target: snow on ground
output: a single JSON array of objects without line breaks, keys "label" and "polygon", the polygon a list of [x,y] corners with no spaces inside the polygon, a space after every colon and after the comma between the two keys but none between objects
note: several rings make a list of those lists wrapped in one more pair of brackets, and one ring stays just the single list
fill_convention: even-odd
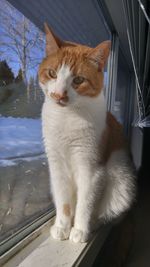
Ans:
[{"label": "snow on ground", "polygon": [[7,117],[0,117],[0,166],[6,166],[15,164],[16,160],[19,159],[26,160],[30,160],[31,155],[32,156],[36,157],[44,152],[44,149],[42,141],[41,123],[40,119],[19,118]]}]

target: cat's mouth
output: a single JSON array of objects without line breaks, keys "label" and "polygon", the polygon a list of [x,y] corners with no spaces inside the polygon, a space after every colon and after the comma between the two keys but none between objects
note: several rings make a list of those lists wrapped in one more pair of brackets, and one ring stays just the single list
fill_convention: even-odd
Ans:
[{"label": "cat's mouth", "polygon": [[62,107],[66,106],[69,99],[66,93],[65,93],[62,95],[61,95],[51,92],[49,96],[54,99],[55,102],[61,106],[64,106]]},{"label": "cat's mouth", "polygon": [[61,106],[63,107],[66,106],[68,101],[60,100],[56,100],[56,103]]}]

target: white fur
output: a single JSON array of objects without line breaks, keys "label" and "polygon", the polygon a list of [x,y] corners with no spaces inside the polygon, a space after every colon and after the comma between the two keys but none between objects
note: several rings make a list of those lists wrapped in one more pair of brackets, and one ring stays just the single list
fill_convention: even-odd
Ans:
[{"label": "white fur", "polygon": [[[43,90],[48,90],[43,107],[42,114],[43,134],[45,146],[50,168],[51,182],[51,188],[53,195],[57,214],[55,224],[51,229],[51,233],[54,238],[63,240],[69,238],[74,242],[86,242],[89,238],[92,232],[98,226],[99,220],[106,219],[110,219],[118,216],[129,207],[133,198],[133,182],[134,176],[132,168],[129,163],[129,159],[127,155],[124,151],[120,151],[113,153],[106,166],[100,166],[100,159],[101,155],[99,149],[99,144],[102,132],[105,128],[106,114],[106,105],[102,92],[98,97],[92,98],[78,95],[71,86],[72,80],[72,74],[67,66],[62,65],[57,74],[57,80],[49,82],[44,86],[42,85]],[[69,97],[69,103],[64,107],[58,105],[54,100],[49,97],[49,92],[56,92],[61,92],[67,90]],[[63,204],[69,204],[71,208],[71,216],[66,216],[63,212]]]},{"label": "white fur", "polygon": [[[71,88],[71,86],[73,78],[72,74],[69,67],[67,65],[63,65],[59,67],[57,71],[57,79],[51,79],[51,80],[47,82],[46,87],[41,83],[40,84],[40,85],[44,92],[46,88],[47,96],[48,95],[50,96],[51,93],[63,94],[63,93],[66,89],[67,88]],[[69,91],[68,93],[70,93]]]}]

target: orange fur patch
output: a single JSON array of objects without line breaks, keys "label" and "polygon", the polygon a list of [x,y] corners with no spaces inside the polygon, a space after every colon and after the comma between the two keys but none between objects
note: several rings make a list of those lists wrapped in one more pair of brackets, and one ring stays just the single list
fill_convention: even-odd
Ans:
[{"label": "orange fur patch", "polygon": [[122,126],[115,118],[110,112],[107,113],[106,126],[105,130],[104,130],[101,138],[100,147],[102,149],[103,153],[102,162],[107,162],[112,153],[117,150],[123,149],[127,149],[127,142],[124,135]]},{"label": "orange fur patch", "polygon": [[69,204],[64,204],[63,207],[63,213],[64,215],[69,217],[71,215],[70,206]]}]

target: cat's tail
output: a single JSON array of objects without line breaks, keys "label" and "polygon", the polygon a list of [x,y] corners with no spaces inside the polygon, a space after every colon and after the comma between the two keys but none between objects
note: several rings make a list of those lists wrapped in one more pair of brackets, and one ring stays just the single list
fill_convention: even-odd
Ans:
[{"label": "cat's tail", "polygon": [[130,208],[135,199],[136,191],[135,187],[136,179],[135,169],[129,157],[125,151],[120,150],[120,151],[113,152],[113,153],[109,160],[107,164],[107,170],[106,185],[103,193],[103,197],[101,201],[100,208],[99,218],[108,221],[118,217]]}]

